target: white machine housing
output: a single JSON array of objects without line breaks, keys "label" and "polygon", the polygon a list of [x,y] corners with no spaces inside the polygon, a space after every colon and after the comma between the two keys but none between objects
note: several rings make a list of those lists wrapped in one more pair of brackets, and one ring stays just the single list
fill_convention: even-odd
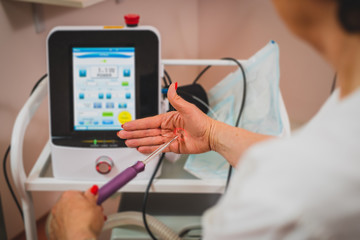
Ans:
[{"label": "white machine housing", "polygon": [[[136,119],[161,113],[161,86],[160,81],[161,69],[160,58],[161,54],[160,47],[160,35],[157,29],[150,26],[128,27],[109,27],[97,26],[73,27],[56,27],[49,34],[47,40],[47,52],[49,80],[49,98],[51,153],[53,173],[55,178],[77,180],[108,180],[115,176],[126,168],[132,165],[137,161],[145,159],[145,155],[140,153],[135,149],[126,147],[123,140],[117,138],[116,133],[119,129],[109,131],[105,130],[92,131],[88,134],[84,131],[75,131],[74,126],[71,97],[74,93],[66,93],[66,89],[71,92],[71,85],[74,80],[69,73],[73,67],[69,54],[63,54],[66,49],[75,46],[94,46],[98,48],[112,46],[123,47],[131,46],[134,39],[136,52],[135,67],[136,81],[144,81],[136,85],[135,95],[137,108]],[[135,179],[149,179],[159,159],[158,158],[150,162],[143,173],[139,174]],[[157,46],[142,46],[150,43],[142,38],[152,35],[152,44]],[[148,77],[153,83],[145,87],[144,79]],[[62,79],[67,79],[67,86],[60,86]],[[64,134],[57,133],[56,127],[63,128]],[[154,103],[150,106],[143,107],[150,99]],[[145,93],[152,96],[142,101]],[[112,36],[116,36],[120,35],[119,39],[111,40]],[[72,146],[71,141],[73,137],[77,143]],[[55,104],[63,99],[65,103]],[[150,73],[148,63],[152,63]],[[127,34],[132,36],[126,41]],[[61,69],[64,65],[67,70]],[[110,171],[105,171],[108,166]],[[85,135],[80,137],[76,134]],[[109,140],[106,136],[111,136]],[[156,51],[151,52],[154,48]]]}]

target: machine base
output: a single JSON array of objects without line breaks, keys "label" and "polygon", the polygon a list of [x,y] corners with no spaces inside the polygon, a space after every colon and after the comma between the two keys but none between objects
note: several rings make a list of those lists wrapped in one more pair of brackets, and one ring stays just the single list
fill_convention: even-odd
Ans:
[{"label": "machine base", "polygon": [[[87,180],[91,181],[96,180],[109,180],[124,170],[137,162],[146,158],[146,155],[139,153],[136,149],[128,148],[99,148],[95,149],[87,148],[77,148],[57,146],[51,143],[51,152],[53,172],[55,178],[69,180]],[[113,163],[110,172],[103,174],[99,173],[96,168],[96,163],[99,158],[104,156],[108,157]],[[159,159],[159,157],[154,159],[146,165],[145,171],[139,174],[134,180],[146,180],[150,178],[154,170]],[[157,172],[159,176],[161,171]]]}]

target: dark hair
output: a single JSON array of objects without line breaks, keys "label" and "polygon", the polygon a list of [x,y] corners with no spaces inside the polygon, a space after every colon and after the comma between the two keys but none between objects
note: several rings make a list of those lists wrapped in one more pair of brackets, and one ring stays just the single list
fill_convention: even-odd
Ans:
[{"label": "dark hair", "polygon": [[360,0],[337,0],[338,4],[338,16],[341,24],[344,29],[350,33],[360,33]]}]

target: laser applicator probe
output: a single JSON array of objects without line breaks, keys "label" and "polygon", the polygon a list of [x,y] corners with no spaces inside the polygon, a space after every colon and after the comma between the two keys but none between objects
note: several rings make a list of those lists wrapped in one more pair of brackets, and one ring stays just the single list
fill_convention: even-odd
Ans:
[{"label": "laser applicator probe", "polygon": [[108,198],[125,185],[130,181],[136,177],[138,173],[144,171],[146,163],[147,164],[148,163],[155,157],[159,154],[175,140],[179,137],[175,135],[175,137],[166,143],[163,144],[146,158],[145,160],[136,162],[133,166],[129,167],[120,173],[99,189],[99,194],[97,202],[98,205],[100,205]]}]

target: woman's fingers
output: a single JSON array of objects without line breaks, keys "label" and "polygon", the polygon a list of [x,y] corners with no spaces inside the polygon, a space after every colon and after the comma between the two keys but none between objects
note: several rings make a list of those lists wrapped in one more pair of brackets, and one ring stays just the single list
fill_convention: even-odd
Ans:
[{"label": "woman's fingers", "polygon": [[152,136],[154,137],[149,137],[134,139],[129,139],[125,141],[125,144],[129,147],[133,148],[137,148],[143,146],[157,146],[162,144],[166,142],[167,138],[165,138],[162,136]]},{"label": "woman's fingers", "polygon": [[156,129],[137,130],[131,131],[122,130],[118,132],[117,136],[120,138],[125,139],[129,139],[142,138],[147,137],[160,136],[164,130],[158,128]]},{"label": "woman's fingers", "polygon": [[140,119],[128,122],[122,125],[123,129],[129,131],[137,130],[150,129],[155,129],[160,127],[162,120],[162,116],[164,115],[156,115],[156,116]]}]

